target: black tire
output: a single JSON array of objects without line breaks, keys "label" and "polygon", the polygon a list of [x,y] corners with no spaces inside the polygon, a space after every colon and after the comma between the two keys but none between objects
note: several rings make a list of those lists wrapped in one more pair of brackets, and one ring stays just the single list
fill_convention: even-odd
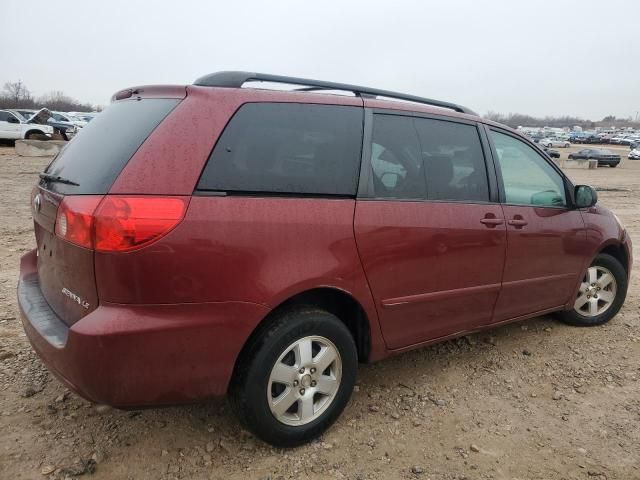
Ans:
[{"label": "black tire", "polygon": [[26,133],[25,138],[26,139],[28,140],[33,139],[37,139],[37,137],[42,136],[44,136],[44,133],[40,131],[30,131]]},{"label": "black tire", "polygon": [[612,303],[609,308],[599,315],[590,317],[581,314],[574,309],[558,313],[558,318],[563,322],[573,326],[586,327],[602,325],[610,321],[619,311],[625,300],[628,286],[627,273],[621,263],[613,256],[606,254],[599,254],[595,258],[590,266],[601,266],[609,270],[614,277],[617,287],[616,295]]},{"label": "black tire", "polygon": [[610,168],[616,168],[618,165],[619,164],[609,164]]},{"label": "black tire", "polygon": [[[307,442],[319,436],[338,418],[350,399],[356,379],[358,363],[357,351],[352,335],[343,322],[335,316],[325,311],[312,307],[304,307],[284,312],[273,319],[256,333],[244,349],[236,366],[229,389],[229,394],[231,406],[241,423],[258,437],[266,442],[278,447],[294,447]],[[309,336],[319,336],[330,340],[339,352],[342,364],[341,373],[341,380],[332,401],[319,417],[303,425],[292,426],[281,422],[271,411],[268,399],[269,378],[273,367],[283,353],[296,341]]]}]

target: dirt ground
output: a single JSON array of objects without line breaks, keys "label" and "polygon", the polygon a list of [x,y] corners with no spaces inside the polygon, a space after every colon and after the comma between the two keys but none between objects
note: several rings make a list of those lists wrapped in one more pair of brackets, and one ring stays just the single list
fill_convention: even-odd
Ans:
[{"label": "dirt ground", "polygon": [[570,169],[566,172],[577,182],[597,186],[601,202],[614,210],[636,240],[634,272],[626,303],[616,318],[606,326],[588,329],[571,328],[546,316],[408,353],[374,365],[362,366],[353,399],[338,422],[320,440],[290,451],[271,448],[240,429],[223,400],[192,406],[125,412],[93,405],[66,390],[46,369],[31,349],[20,324],[15,295],[20,256],[34,246],[28,194],[49,158],[19,157],[7,146],[0,148],[0,479],[74,478],[82,474],[97,479],[292,479],[296,478],[377,479],[534,479],[627,480],[640,479],[640,272],[640,163],[626,160],[627,148],[619,148],[624,160],[618,168]]}]

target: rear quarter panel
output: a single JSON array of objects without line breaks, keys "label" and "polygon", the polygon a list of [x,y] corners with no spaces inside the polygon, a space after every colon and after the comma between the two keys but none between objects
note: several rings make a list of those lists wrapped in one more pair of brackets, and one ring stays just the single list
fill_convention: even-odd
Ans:
[{"label": "rear quarter panel", "polygon": [[379,330],[376,311],[358,255],[353,232],[354,199],[308,199],[294,198],[193,196],[184,221],[174,230],[159,241],[141,250],[125,254],[96,253],[95,259],[99,298],[107,302],[125,304],[167,304],[240,301],[263,305],[272,309],[295,294],[317,287],[332,287],[350,294],[363,306],[371,324],[372,358],[379,357],[384,349]]}]

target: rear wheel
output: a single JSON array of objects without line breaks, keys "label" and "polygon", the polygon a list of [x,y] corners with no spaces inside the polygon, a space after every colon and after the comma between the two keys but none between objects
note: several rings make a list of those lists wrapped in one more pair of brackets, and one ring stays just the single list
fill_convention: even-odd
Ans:
[{"label": "rear wheel", "polygon": [[290,447],[302,444],[320,435],[337,419],[349,400],[355,383],[357,368],[357,351],[352,337],[346,326],[335,316],[325,311],[313,308],[304,308],[290,311],[279,316],[264,329],[258,333],[244,351],[234,374],[230,388],[231,403],[237,416],[246,427],[263,440],[276,446]]},{"label": "rear wheel", "polygon": [[563,322],[577,326],[592,326],[601,325],[607,322],[617,314],[625,300],[627,289],[627,274],[621,263],[615,258],[607,254],[599,254],[588,269],[583,278],[572,310],[560,312],[559,317]]},{"label": "rear wheel", "polygon": [[615,168],[619,165],[617,164],[610,164],[609,165],[611,168]]}]

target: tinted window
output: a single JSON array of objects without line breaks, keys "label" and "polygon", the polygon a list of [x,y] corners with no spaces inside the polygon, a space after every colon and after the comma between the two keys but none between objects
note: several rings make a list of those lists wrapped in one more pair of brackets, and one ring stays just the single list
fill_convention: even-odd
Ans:
[{"label": "tinted window", "polygon": [[562,206],[566,205],[565,189],[563,180],[559,173],[539,154],[532,147],[514,137],[491,130],[491,134],[498,156],[498,160],[502,175],[506,199],[506,203],[522,205],[551,206]]},{"label": "tinted window", "polygon": [[0,110],[0,121],[7,121],[10,115],[8,112],[1,112]]},{"label": "tinted window", "polygon": [[427,186],[427,198],[434,200],[489,201],[489,192],[487,175],[483,152],[478,132],[475,126],[447,121],[415,118],[415,123],[419,136],[423,160],[426,166],[425,174]]},{"label": "tinted window", "polygon": [[412,118],[392,115],[375,115],[372,134],[371,161],[374,196],[382,198],[426,199],[426,186],[420,152],[420,143]]},{"label": "tinted window", "polygon": [[233,117],[218,141],[203,172],[198,188],[204,190],[297,194],[342,195],[355,195],[361,152],[363,108],[358,107],[281,103],[254,103],[243,105]]},{"label": "tinted window", "polygon": [[447,121],[379,114],[374,116],[374,121],[371,152],[372,180],[374,195],[381,198],[395,198],[464,201],[488,201],[489,195],[485,163],[480,141],[476,127]]},{"label": "tinted window", "polygon": [[92,122],[82,129],[72,141],[68,143],[46,170],[47,173],[58,175],[81,185],[73,186],[60,183],[48,183],[47,188],[64,193],[89,194],[106,194],[116,178],[133,155],[149,135],[179,101],[175,99],[144,99],[136,100],[119,101],[110,105]]}]

